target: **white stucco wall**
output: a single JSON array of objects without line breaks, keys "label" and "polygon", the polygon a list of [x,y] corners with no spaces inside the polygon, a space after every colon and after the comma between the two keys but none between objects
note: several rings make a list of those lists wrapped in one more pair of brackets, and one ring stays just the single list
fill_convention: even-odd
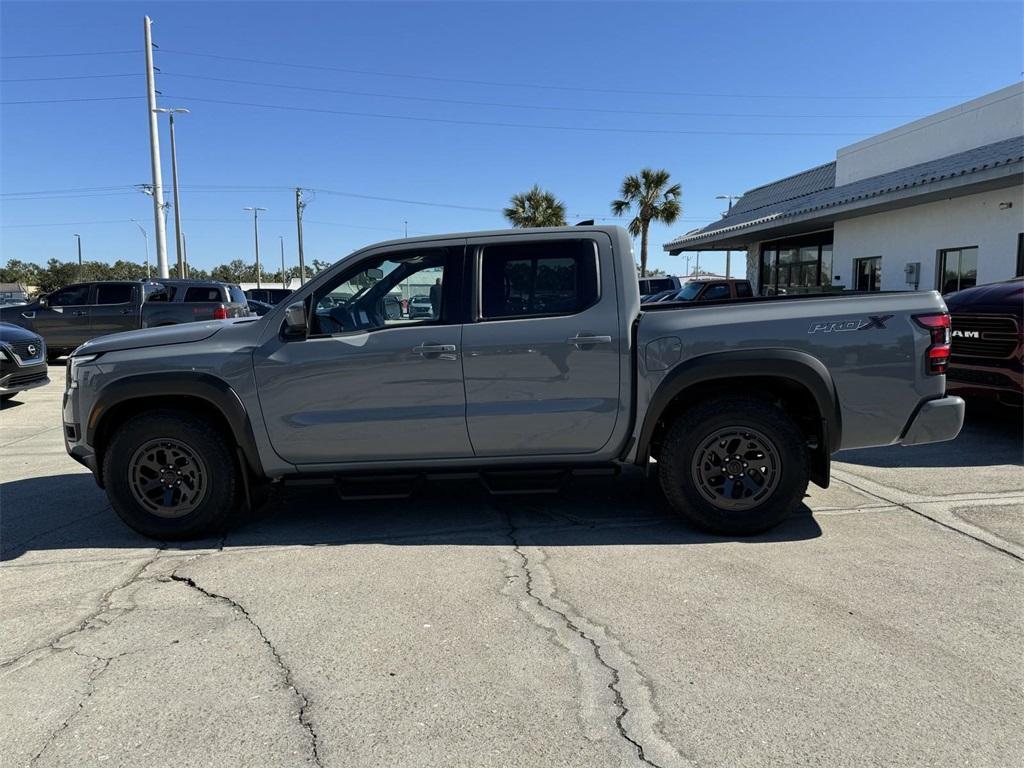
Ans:
[{"label": "white stucco wall", "polygon": [[837,150],[836,181],[837,186],[920,163],[944,157],[1008,138],[1024,135],[1024,83],[1018,83],[960,105]]},{"label": "white stucco wall", "polygon": [[[912,290],[905,282],[904,268],[907,262],[921,262],[920,290],[931,290],[937,287],[937,256],[939,250],[973,246],[978,246],[978,284],[1011,278],[1015,273],[1018,234],[1024,231],[1024,185],[836,222],[834,233],[834,274],[842,277],[838,282],[850,290],[853,286],[853,260],[857,258],[882,256],[882,290]],[[1000,203],[1011,202],[1012,208],[1000,210]]]}]

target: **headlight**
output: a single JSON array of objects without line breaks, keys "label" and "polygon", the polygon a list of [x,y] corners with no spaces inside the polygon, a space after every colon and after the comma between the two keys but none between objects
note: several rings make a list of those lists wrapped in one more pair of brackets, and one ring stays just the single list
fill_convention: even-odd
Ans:
[{"label": "headlight", "polygon": [[77,388],[79,381],[79,370],[82,365],[89,363],[95,360],[99,355],[91,355],[73,356],[68,359],[67,368],[67,389]]}]

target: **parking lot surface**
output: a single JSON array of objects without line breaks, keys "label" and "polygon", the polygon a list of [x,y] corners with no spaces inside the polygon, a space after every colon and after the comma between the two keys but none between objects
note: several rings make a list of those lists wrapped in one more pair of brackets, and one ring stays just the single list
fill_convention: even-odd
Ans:
[{"label": "parking lot surface", "polygon": [[327,489],[285,493],[220,539],[171,546],[140,538],[120,523],[88,473],[64,454],[60,425],[61,367],[53,367],[49,386],[23,394],[0,411],[0,596],[0,749],[4,765],[309,766],[1010,766],[1024,755],[1024,479],[1020,414],[969,409],[967,427],[955,443],[849,452],[836,458],[831,489],[811,488],[805,508],[767,535],[736,541],[699,534],[668,517],[640,473],[575,483],[559,496],[488,497],[471,483],[441,484],[410,500],[341,502]]}]

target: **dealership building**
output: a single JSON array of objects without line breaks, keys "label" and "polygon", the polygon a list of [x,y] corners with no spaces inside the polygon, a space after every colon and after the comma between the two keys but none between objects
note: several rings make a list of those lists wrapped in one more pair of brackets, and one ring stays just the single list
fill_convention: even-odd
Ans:
[{"label": "dealership building", "polygon": [[671,255],[687,251],[734,251],[746,253],[746,274],[761,295],[847,290],[938,290],[944,292],[1024,275],[1024,84],[1017,84],[839,149],[835,160],[747,191],[719,221],[677,237],[663,246]]}]

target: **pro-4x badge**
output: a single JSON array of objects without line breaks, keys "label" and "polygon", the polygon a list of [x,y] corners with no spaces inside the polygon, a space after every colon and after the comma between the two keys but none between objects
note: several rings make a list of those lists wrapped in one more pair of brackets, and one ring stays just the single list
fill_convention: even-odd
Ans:
[{"label": "pro-4x badge", "polygon": [[867,319],[859,319],[828,321],[823,321],[812,323],[808,330],[808,335],[820,332],[826,333],[878,329],[886,329],[886,323],[895,315],[888,315],[868,316]]}]

